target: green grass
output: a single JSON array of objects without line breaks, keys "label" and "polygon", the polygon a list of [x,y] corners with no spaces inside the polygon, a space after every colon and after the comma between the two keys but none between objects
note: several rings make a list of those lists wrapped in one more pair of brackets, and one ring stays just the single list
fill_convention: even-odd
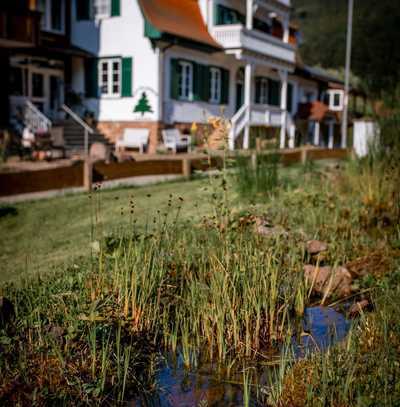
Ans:
[{"label": "green grass", "polygon": [[[38,272],[47,272],[72,263],[80,258],[89,256],[92,226],[96,221],[93,217],[96,198],[90,199],[86,193],[37,201],[16,204],[17,215],[8,215],[0,218],[0,281],[12,280]],[[131,220],[130,203],[132,195],[135,203],[135,217],[141,225],[145,225],[155,215],[157,210],[173,212],[175,208],[167,206],[170,193],[176,198],[180,196],[186,200],[181,212],[182,219],[199,220],[201,216],[210,212],[209,197],[210,193],[202,189],[208,185],[204,179],[188,182],[177,182],[145,187],[110,190],[106,190],[92,194],[95,198],[101,195],[99,217],[97,223],[101,223],[104,234],[116,233],[128,228]]]},{"label": "green grass", "polygon": [[[251,202],[234,189],[235,178],[222,176],[182,183],[173,183],[141,188],[94,192],[90,197],[81,195],[16,205],[17,214],[1,218],[2,238],[8,242],[8,253],[1,258],[8,271],[8,278],[28,276],[37,271],[53,271],[47,276],[23,279],[17,284],[3,284],[3,294],[15,305],[16,321],[0,333],[0,370],[5,373],[0,379],[0,402],[30,402],[33,394],[40,403],[84,402],[96,404],[127,400],[137,392],[147,394],[154,390],[154,351],[180,352],[185,365],[192,367],[205,360],[243,369],[245,404],[254,396],[250,391],[256,378],[245,365],[257,362],[266,350],[276,350],[293,335],[305,306],[322,300],[311,296],[303,278],[302,268],[307,259],[304,248],[306,240],[315,238],[327,241],[330,248],[323,261],[333,265],[373,258],[375,263],[368,265],[367,276],[356,281],[360,288],[376,293],[397,267],[400,210],[397,206],[397,170],[356,162],[346,162],[341,169],[320,165],[280,169],[277,185],[272,193],[256,193]],[[322,406],[335,391],[342,392],[345,405],[353,405],[354,395],[364,391],[362,387],[350,386],[354,378],[350,363],[338,366],[335,360],[326,359],[321,372],[310,361],[312,371],[323,380],[321,387],[304,391],[320,397]],[[256,216],[264,216],[287,232],[267,239],[253,232]],[[283,388],[289,398],[294,391],[288,385],[291,367],[282,363],[278,376],[282,381],[270,396],[279,404]],[[379,392],[381,382],[364,379],[372,394]],[[398,391],[386,380],[387,392]],[[28,260],[21,260],[21,253],[32,253]],[[391,357],[397,358],[398,348],[393,347]]]}]

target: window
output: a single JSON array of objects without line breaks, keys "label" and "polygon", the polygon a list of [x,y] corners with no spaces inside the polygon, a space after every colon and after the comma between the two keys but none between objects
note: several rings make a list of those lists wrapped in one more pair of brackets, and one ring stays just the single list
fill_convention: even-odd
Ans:
[{"label": "window", "polygon": [[193,66],[190,62],[180,61],[178,68],[178,95],[179,99],[184,100],[193,100]]},{"label": "window", "polygon": [[101,59],[98,66],[99,72],[99,83],[100,91],[101,95],[113,97],[119,97],[121,94],[121,60],[118,58],[114,58],[110,59]]},{"label": "window", "polygon": [[218,5],[217,7],[215,19],[215,24],[218,25],[243,24],[245,24],[245,16],[236,10],[226,7],[222,5]]},{"label": "window", "polygon": [[209,71],[210,73],[210,102],[213,103],[220,103],[221,97],[221,70],[218,68],[211,67]]},{"label": "window", "polygon": [[43,97],[44,95],[44,78],[42,74],[36,73],[32,73],[32,96],[35,97]]},{"label": "window", "polygon": [[333,111],[341,111],[343,108],[343,104],[344,92],[341,90],[330,90],[328,91],[329,97],[329,109]]},{"label": "window", "polygon": [[24,94],[24,79],[23,77],[24,71],[22,68],[18,67],[11,67],[10,72],[10,94],[14,96],[23,96]]},{"label": "window", "polygon": [[259,104],[268,104],[268,79],[266,78],[256,78],[256,103]]},{"label": "window", "polygon": [[121,12],[120,8],[121,10],[120,0],[93,0],[93,9],[95,18],[98,19],[117,16],[120,16]]},{"label": "window", "polygon": [[94,0],[94,15],[98,18],[109,17],[111,13],[111,4],[110,0]]},{"label": "window", "polygon": [[65,0],[39,0],[38,2],[37,9],[42,13],[41,22],[41,27],[43,30],[58,33],[65,33]]}]

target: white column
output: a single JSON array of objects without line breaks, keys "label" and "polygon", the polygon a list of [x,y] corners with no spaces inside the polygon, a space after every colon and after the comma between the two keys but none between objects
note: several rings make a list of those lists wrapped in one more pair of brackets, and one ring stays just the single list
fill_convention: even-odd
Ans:
[{"label": "white column", "polygon": [[289,43],[290,33],[289,17],[284,17],[283,22],[283,42],[288,43]]},{"label": "white column", "polygon": [[290,127],[289,133],[289,137],[288,146],[291,150],[292,149],[295,147],[295,140],[296,128],[294,124],[292,123]]},{"label": "white column", "polygon": [[334,123],[332,120],[329,124],[329,132],[328,147],[329,149],[333,149],[334,143]]},{"label": "white column", "polygon": [[314,145],[319,146],[320,142],[320,122],[316,121],[315,123],[314,130]]},{"label": "white column", "polygon": [[253,0],[247,0],[246,7],[246,27],[248,30],[252,30],[253,28]]},{"label": "white column", "polygon": [[249,148],[250,129],[251,121],[251,114],[252,92],[252,72],[253,68],[251,64],[247,62],[245,69],[244,99],[244,103],[247,107],[246,120],[246,125],[244,135],[243,146],[244,150]]},{"label": "white column", "polygon": [[285,148],[286,140],[287,115],[288,114],[287,109],[287,90],[288,86],[287,77],[287,71],[280,71],[279,73],[281,80],[281,107],[280,105],[281,111],[281,119],[280,142],[280,148]]}]

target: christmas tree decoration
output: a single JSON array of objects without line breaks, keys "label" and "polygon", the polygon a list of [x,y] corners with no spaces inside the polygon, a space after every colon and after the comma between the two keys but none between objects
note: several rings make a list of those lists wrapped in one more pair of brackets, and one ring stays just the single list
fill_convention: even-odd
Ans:
[{"label": "christmas tree decoration", "polygon": [[143,117],[145,113],[153,113],[153,111],[150,104],[147,96],[145,92],[143,92],[142,95],[134,109],[134,112],[137,112],[142,114]]}]

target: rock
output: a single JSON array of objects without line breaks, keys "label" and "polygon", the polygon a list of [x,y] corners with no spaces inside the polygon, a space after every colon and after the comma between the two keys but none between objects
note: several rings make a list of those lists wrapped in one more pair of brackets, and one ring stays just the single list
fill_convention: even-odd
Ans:
[{"label": "rock", "polygon": [[109,147],[105,144],[100,142],[96,142],[91,145],[89,153],[90,157],[91,158],[93,162],[100,161],[110,162],[111,151]]},{"label": "rock", "polygon": [[351,294],[352,277],[349,271],[344,267],[330,268],[332,267],[316,267],[312,265],[304,265],[304,273],[306,281],[312,286],[313,291],[324,296],[328,297],[335,293],[339,297],[345,297]]},{"label": "rock", "polygon": [[7,298],[1,297],[0,298],[0,328],[4,327],[14,318],[15,314],[14,307],[12,303]]},{"label": "rock", "polygon": [[315,240],[308,240],[306,244],[306,248],[307,252],[311,255],[316,255],[328,249],[328,246],[326,242]]},{"label": "rock", "polygon": [[365,299],[355,303],[350,307],[349,312],[349,316],[351,317],[355,317],[359,315],[365,310],[369,307],[370,304],[368,300]]},{"label": "rock", "polygon": [[255,223],[256,233],[263,236],[272,238],[281,237],[287,237],[288,233],[283,227],[278,225],[276,226],[273,225],[265,219],[257,217]]}]

